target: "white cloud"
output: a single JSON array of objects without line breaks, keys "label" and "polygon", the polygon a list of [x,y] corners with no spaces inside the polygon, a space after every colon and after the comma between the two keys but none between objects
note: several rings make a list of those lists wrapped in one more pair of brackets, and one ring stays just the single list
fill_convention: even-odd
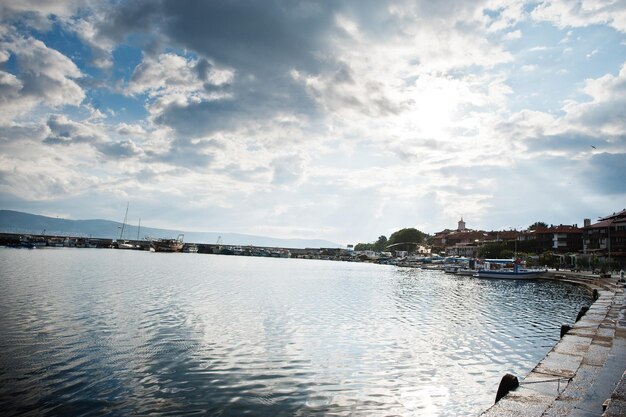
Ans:
[{"label": "white cloud", "polygon": [[304,173],[304,158],[299,155],[285,155],[273,159],[270,165],[273,170],[273,174],[272,183],[276,185],[286,185],[291,184],[300,180]]},{"label": "white cloud", "polygon": [[[217,87],[227,84],[232,81],[234,75],[232,71],[215,68],[208,62],[195,59],[188,59],[182,56],[170,53],[160,55],[155,59],[148,57],[144,58],[143,62],[136,67],[126,91],[131,94],[137,94],[146,92],[152,96],[173,96],[179,94],[185,96],[201,96],[205,99],[208,94],[204,92],[205,82]],[[201,69],[201,63],[206,67]]]},{"label": "white cloud", "polygon": [[520,30],[514,30],[516,31],[509,32],[503,36],[503,39],[508,41],[513,40],[521,39],[522,37],[522,31]]},{"label": "white cloud", "polygon": [[[144,200],[160,223],[246,232],[252,230],[285,236],[316,235],[333,239],[366,241],[409,225],[433,232],[465,215],[475,228],[520,214],[519,190],[545,200],[568,189],[564,179],[582,184],[578,171],[595,163],[590,156],[590,140],[615,166],[624,152],[624,73],[597,59],[620,42],[612,39],[579,52],[574,30],[565,36],[549,23],[565,28],[606,22],[620,28],[620,13],[605,14],[614,5],[583,1],[578,10],[561,1],[538,4],[520,1],[399,2],[322,3],[274,8],[273,3],[253,2],[240,8],[235,2],[216,10],[210,1],[192,6],[166,2],[91,3],[76,16],[73,3],[43,2],[37,19],[50,25],[49,13],[57,13],[58,29],[90,49],[65,56],[29,36],[40,35],[20,27],[0,26],[0,117],[5,122],[0,128],[0,192],[29,201],[80,198],[87,195],[95,213],[115,198]],[[255,30],[207,23],[244,17],[255,18]],[[595,71],[608,74],[583,80],[590,69],[572,63],[591,50]],[[4,2],[23,19],[33,2]],[[541,214],[544,203],[525,202],[523,210]],[[144,55],[135,69],[125,66],[126,52],[133,57]],[[552,112],[542,111],[536,103],[550,95]],[[554,44],[560,37],[572,53],[560,54]],[[112,52],[120,47],[117,66],[112,68]],[[90,59],[99,69],[76,67]],[[186,200],[184,207],[178,207],[177,196]],[[537,36],[536,30],[545,30],[550,36]],[[541,78],[538,83],[526,84],[525,80]],[[65,112],[64,105],[81,106]],[[563,201],[574,204],[573,195]]]},{"label": "white cloud", "polygon": [[0,81],[0,87],[4,92],[0,104],[0,122],[8,122],[19,116],[28,112],[38,105],[42,104],[51,107],[57,107],[65,105],[79,105],[85,97],[85,93],[75,80],[83,75],[71,59],[53,49],[48,48],[43,42],[30,38],[17,38],[0,42],[3,60],[10,55],[14,55],[20,72],[16,75],[3,72]]},{"label": "white cloud", "polygon": [[575,102],[568,102],[564,108],[567,113],[565,122],[577,127],[582,131],[595,136],[602,135],[626,135],[626,62],[617,75],[608,74],[596,79],[587,79],[583,89],[584,93],[591,97],[591,101],[579,103]]},{"label": "white cloud", "polygon": [[[523,0],[513,0],[505,2],[498,0],[487,0],[484,5],[484,9],[497,12],[495,16],[488,19],[487,24],[489,31],[493,32],[507,29],[513,27],[520,22],[526,19],[526,12],[524,11],[525,1]],[[482,12],[482,7],[476,8]]]},{"label": "white cloud", "polygon": [[134,124],[120,123],[117,127],[117,133],[127,136],[143,136],[147,133],[142,125]]},{"label": "white cloud", "polygon": [[0,11],[5,19],[15,18],[19,18],[22,22],[39,30],[47,30],[52,23],[51,17],[62,19],[70,18],[80,7],[85,5],[89,2],[85,0],[66,0],[62,1],[52,0],[3,0],[0,6]]},{"label": "white cloud", "polygon": [[572,27],[583,27],[598,24],[606,24],[621,32],[626,32],[626,4],[622,1],[588,0],[580,1],[558,0],[554,0],[549,2],[544,2],[538,5],[531,13],[533,19],[541,21],[548,21],[556,25],[561,28]]},{"label": "white cloud", "polygon": [[[69,19],[64,22],[68,30],[72,31],[86,44],[91,48],[91,64],[99,68],[110,68],[113,64],[112,53],[115,47],[115,42],[109,38],[100,34],[97,29],[94,22],[82,19]],[[92,17],[93,21],[97,19]]]}]

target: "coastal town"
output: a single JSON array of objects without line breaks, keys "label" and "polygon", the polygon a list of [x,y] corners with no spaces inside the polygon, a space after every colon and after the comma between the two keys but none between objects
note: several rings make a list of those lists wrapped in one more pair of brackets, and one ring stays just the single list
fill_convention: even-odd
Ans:
[{"label": "coastal town", "polygon": [[520,258],[528,265],[543,266],[558,269],[580,270],[598,272],[618,271],[626,267],[626,209],[602,217],[593,223],[590,219],[584,219],[582,225],[553,225],[537,222],[525,230],[509,230],[485,231],[468,228],[463,218],[459,220],[455,229],[446,229],[429,236],[413,229],[402,229],[418,232],[418,239],[388,244],[385,236],[384,244],[378,251],[370,245],[349,245],[344,248],[307,248],[261,247],[249,245],[230,245],[219,241],[213,244],[188,242],[183,242],[184,236],[180,235],[175,239],[138,239],[134,240],[118,239],[76,237],[39,234],[29,235],[10,233],[0,234],[0,243],[8,246],[33,248],[45,247],[110,248],[230,255],[368,262],[409,266],[435,265],[477,258]]}]

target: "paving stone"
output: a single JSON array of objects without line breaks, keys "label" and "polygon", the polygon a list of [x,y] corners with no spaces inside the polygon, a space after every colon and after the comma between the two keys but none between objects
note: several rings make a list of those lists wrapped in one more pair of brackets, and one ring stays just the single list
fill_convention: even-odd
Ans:
[{"label": "paving stone", "polygon": [[583,355],[587,350],[592,341],[592,338],[586,337],[582,337],[575,335],[566,334],[555,347],[553,351],[560,353],[574,355]]},{"label": "paving stone", "polygon": [[559,353],[553,351],[537,366],[536,371],[547,375],[560,376],[568,378],[574,376],[576,371],[582,362],[582,355],[575,355]]},{"label": "paving stone", "polygon": [[[602,415],[602,417],[622,417],[626,416],[626,401],[618,399],[613,400],[612,398],[606,411]],[[523,413],[519,415],[524,415]]]},{"label": "paving stone", "polygon": [[610,341],[608,346],[601,344],[592,344],[589,348],[586,355],[584,357],[582,363],[586,365],[590,365],[599,367],[603,366],[611,350],[611,346]]}]

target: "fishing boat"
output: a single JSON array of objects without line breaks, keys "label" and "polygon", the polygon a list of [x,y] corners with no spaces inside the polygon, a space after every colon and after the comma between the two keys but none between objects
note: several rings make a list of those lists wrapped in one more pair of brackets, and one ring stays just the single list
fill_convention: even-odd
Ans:
[{"label": "fishing boat", "polygon": [[184,234],[179,234],[176,239],[155,239],[150,241],[150,250],[156,252],[181,252],[183,248],[184,244],[183,245]]},{"label": "fishing boat", "polygon": [[486,261],[483,268],[476,271],[473,277],[492,279],[515,279],[519,280],[524,279],[536,279],[542,276],[547,271],[542,269],[530,269],[524,268],[521,262],[512,260],[492,260],[490,261]]}]

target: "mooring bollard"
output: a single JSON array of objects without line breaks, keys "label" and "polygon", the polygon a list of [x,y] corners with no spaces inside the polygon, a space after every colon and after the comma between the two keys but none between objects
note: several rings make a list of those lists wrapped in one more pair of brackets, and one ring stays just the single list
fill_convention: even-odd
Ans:
[{"label": "mooring bollard", "polygon": [[582,306],[577,316],[575,321],[578,322],[586,313],[589,309],[589,307],[587,306]]},{"label": "mooring bollard", "polygon": [[501,380],[496,396],[495,403],[497,403],[500,399],[506,395],[512,390],[516,389],[519,385],[519,381],[518,381],[517,377],[511,374],[505,374]]},{"label": "mooring bollard", "polygon": [[560,334],[560,338],[562,338],[572,327],[566,324],[562,324],[564,325],[561,325]]},{"label": "mooring bollard", "polygon": [[596,301],[599,297],[599,293],[597,289],[593,289],[592,296],[594,301]]}]

